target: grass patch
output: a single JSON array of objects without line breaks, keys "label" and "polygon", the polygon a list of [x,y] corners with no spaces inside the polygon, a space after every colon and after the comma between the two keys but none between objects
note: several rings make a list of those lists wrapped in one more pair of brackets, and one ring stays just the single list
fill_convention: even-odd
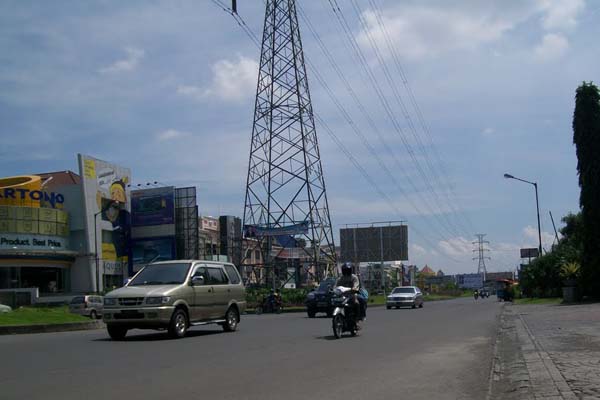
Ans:
[{"label": "grass patch", "polygon": [[562,298],[558,297],[555,297],[551,298],[528,298],[514,299],[514,304],[526,305],[531,304],[559,304],[562,302]]},{"label": "grass patch", "polygon": [[8,313],[4,313],[0,314],[0,326],[17,325],[52,324],[55,324],[77,322],[89,322],[90,318],[70,313],[67,306],[63,306],[59,307],[22,307]]},{"label": "grass patch", "polygon": [[435,301],[446,300],[455,299],[463,296],[438,295],[440,294],[431,294],[424,296],[424,300],[427,301]]}]

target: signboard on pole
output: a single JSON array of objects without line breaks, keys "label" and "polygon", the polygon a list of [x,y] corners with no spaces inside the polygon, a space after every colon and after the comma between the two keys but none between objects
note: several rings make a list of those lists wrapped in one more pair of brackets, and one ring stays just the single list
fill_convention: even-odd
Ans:
[{"label": "signboard on pole", "polygon": [[521,258],[535,258],[539,256],[539,249],[537,248],[524,248],[520,249],[520,254]]},{"label": "signboard on pole", "polygon": [[369,227],[345,228],[340,229],[341,261],[358,262],[404,261],[408,259],[408,227],[405,225],[389,225],[391,226]]}]

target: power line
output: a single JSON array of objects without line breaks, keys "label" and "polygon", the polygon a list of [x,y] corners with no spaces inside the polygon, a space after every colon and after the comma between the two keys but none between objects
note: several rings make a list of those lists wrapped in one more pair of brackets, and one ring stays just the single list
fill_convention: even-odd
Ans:
[{"label": "power line", "polygon": [[[353,164],[365,178],[397,213],[401,215],[399,210],[384,191],[378,186],[363,167],[337,137],[318,114],[314,113],[316,119],[325,129],[334,142],[351,161]],[[376,159],[381,160],[372,147],[356,127],[356,125],[352,120],[347,112],[335,96],[325,81],[319,73],[317,68],[306,58],[309,67],[319,82],[326,90],[342,114],[348,117],[346,120],[356,133],[365,140],[365,148],[373,150]],[[260,48],[260,44],[256,36],[244,21],[242,17],[232,11],[216,0],[212,0],[215,4],[234,17],[238,24],[257,47]],[[413,231],[433,248],[437,247],[419,230],[413,226]],[[382,163],[381,166],[396,184],[400,188],[401,188],[385,164]],[[434,228],[443,239],[447,238]],[[461,261],[448,257],[450,259],[456,262]],[[425,221],[430,222],[426,218]],[[451,245],[451,241],[448,241]]]},{"label": "power line", "polygon": [[393,110],[382,89],[366,57],[355,39],[347,19],[337,3],[330,0],[330,3],[334,4],[333,10],[340,26],[342,27],[343,33],[348,40],[359,62],[376,94],[380,101],[385,112],[396,132],[400,138],[406,150],[410,156],[429,193],[433,195],[434,200],[443,216],[448,220],[448,224],[453,227],[454,235],[461,236],[458,229],[448,219],[441,206],[441,202],[437,194],[420,163],[401,126],[394,114]]}]

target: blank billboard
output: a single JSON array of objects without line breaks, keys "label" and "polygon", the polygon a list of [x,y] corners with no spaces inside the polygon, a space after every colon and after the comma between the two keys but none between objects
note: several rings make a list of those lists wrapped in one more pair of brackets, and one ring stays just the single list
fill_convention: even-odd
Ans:
[{"label": "blank billboard", "polygon": [[353,228],[346,228],[340,229],[341,261],[358,262],[399,261],[404,261],[408,260],[408,229],[406,225]]}]

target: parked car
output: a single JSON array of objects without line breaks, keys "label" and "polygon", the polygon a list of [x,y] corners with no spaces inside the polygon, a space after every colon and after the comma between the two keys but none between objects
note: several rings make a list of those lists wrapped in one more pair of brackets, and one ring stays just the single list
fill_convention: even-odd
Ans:
[{"label": "parked car", "polygon": [[317,313],[321,312],[326,313],[328,317],[332,317],[334,308],[332,305],[331,300],[333,295],[332,291],[336,281],[334,278],[328,278],[320,283],[320,285],[314,290],[308,293],[305,301],[308,318],[314,318]]},{"label": "parked car", "polygon": [[191,326],[216,323],[221,325],[225,331],[235,331],[240,321],[240,316],[246,309],[245,290],[240,276],[234,264],[197,260],[179,260],[152,263],[140,270],[126,286],[115,290],[106,295],[104,299],[104,319],[110,337],[115,340],[122,340],[130,329],[166,329],[172,338],[182,338]]},{"label": "parked car", "polygon": [[391,293],[386,299],[386,308],[390,309],[393,307],[399,308],[403,306],[409,306],[413,308],[417,307],[422,308],[424,303],[422,291],[418,287],[412,286],[403,286],[394,288]]},{"label": "parked car", "polygon": [[95,295],[87,295],[83,296],[77,296],[72,299],[69,305],[69,312],[85,316],[88,316],[93,319],[96,319],[101,317],[103,313],[103,297]]}]

